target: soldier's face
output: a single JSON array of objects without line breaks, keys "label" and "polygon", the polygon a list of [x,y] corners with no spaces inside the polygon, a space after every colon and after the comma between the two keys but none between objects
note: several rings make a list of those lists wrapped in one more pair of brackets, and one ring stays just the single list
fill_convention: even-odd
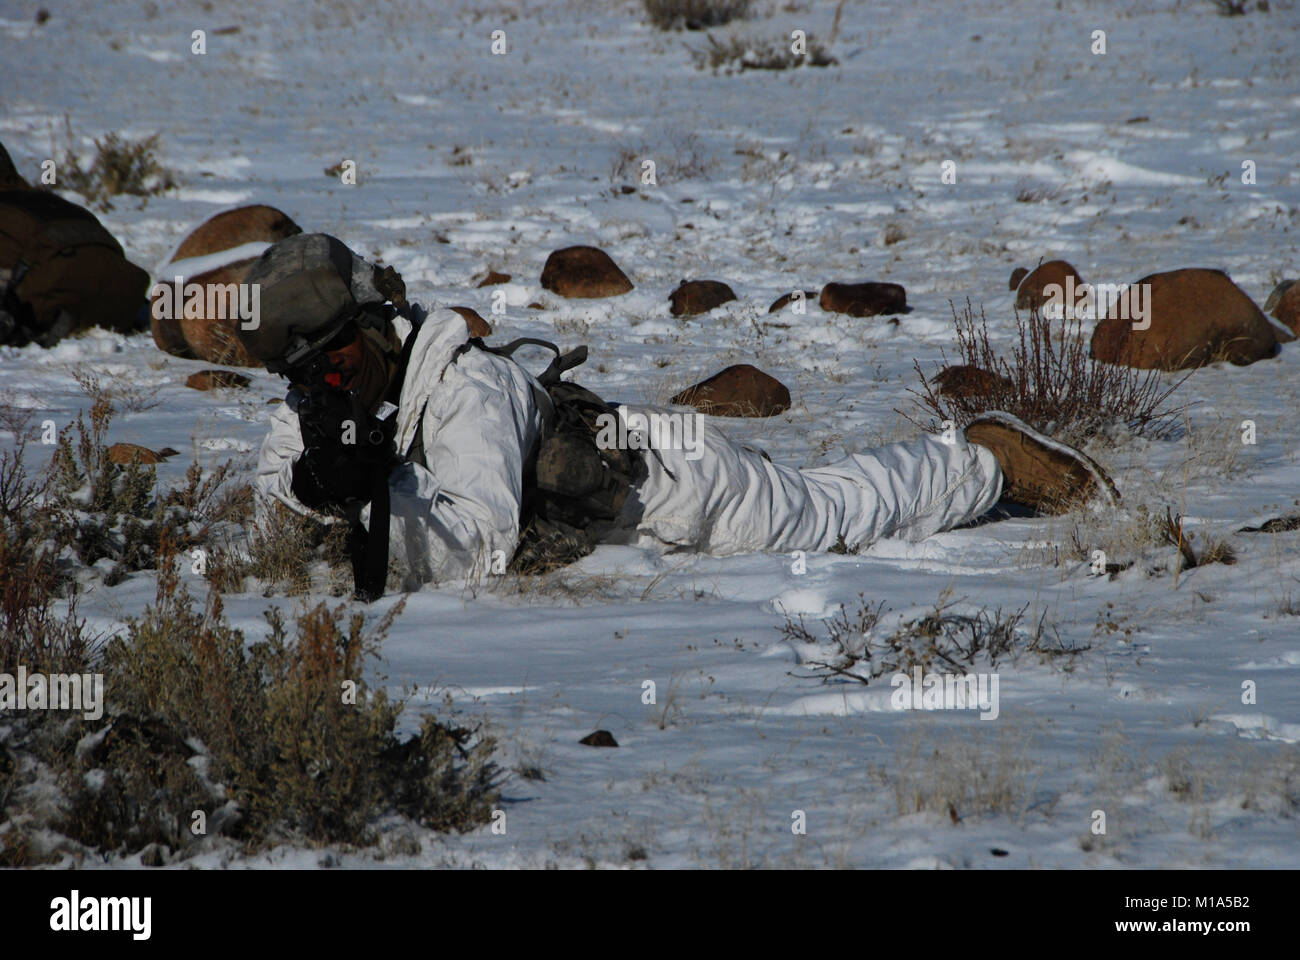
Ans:
[{"label": "soldier's face", "polygon": [[350,343],[344,347],[326,352],[326,356],[334,367],[334,371],[325,375],[324,379],[326,384],[333,388],[348,390],[353,388],[362,363],[362,348],[361,337],[359,332]]}]

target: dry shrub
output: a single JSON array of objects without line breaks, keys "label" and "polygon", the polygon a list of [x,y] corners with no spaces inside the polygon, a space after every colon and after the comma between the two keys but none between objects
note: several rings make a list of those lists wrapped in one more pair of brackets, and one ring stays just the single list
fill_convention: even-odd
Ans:
[{"label": "dry shrub", "polygon": [[104,401],[132,413],[140,413],[159,406],[164,402],[156,398],[162,388],[162,384],[144,384],[115,377],[111,386],[105,386],[98,374],[88,364],[77,364],[71,368],[70,374],[94,406]]},{"label": "dry shrub", "polygon": [[83,621],[77,617],[75,595],[60,613],[56,600],[67,591],[67,574],[58,559],[59,545],[47,538],[42,526],[48,516],[41,508],[53,478],[49,472],[34,481],[27,478],[24,462],[27,439],[26,429],[18,429],[15,449],[0,453],[0,672],[12,672],[20,663],[32,671],[50,673],[81,672],[94,651],[95,641],[86,635]]},{"label": "dry shrub", "polygon": [[1036,622],[1025,618],[1028,606],[1010,613],[982,608],[970,614],[956,612],[951,590],[942,591],[932,611],[923,617],[902,622],[886,636],[876,636],[884,610],[884,601],[871,604],[860,596],[858,606],[851,615],[842,603],[838,612],[823,623],[827,635],[824,640],[808,628],[802,615],[795,621],[787,615],[785,623],[778,628],[786,641],[798,646],[812,645],[830,648],[826,658],[804,659],[802,665],[813,671],[810,675],[826,681],[847,680],[867,685],[880,677],[909,672],[918,666],[925,670],[954,670],[961,673],[983,661],[993,668],[1001,661],[1027,651],[1046,656],[1075,655],[1088,647],[1062,647],[1057,629],[1047,626],[1046,611]]},{"label": "dry shrub", "polygon": [[[146,204],[148,197],[157,195],[176,187],[174,173],[161,165],[156,156],[160,135],[156,134],[139,141],[131,141],[111,131],[102,139],[94,139],[95,155],[89,166],[83,169],[77,155],[70,149],[65,151],[59,174],[62,185],[83,194],[88,201],[102,211],[113,210],[111,197],[125,195],[143,197]],[[65,117],[65,130],[68,141],[73,139],[70,122]]]},{"label": "dry shrub", "polygon": [[[125,855],[143,851],[159,863],[210,848],[205,835],[227,835],[251,853],[284,842],[371,844],[378,840],[374,824],[393,812],[437,830],[467,830],[487,821],[497,797],[498,770],[491,758],[495,743],[474,731],[425,717],[418,735],[400,741],[395,731],[403,706],[366,684],[365,673],[404,604],[399,603],[367,631],[364,615],[319,605],[298,614],[292,636],[278,611],[268,611],[269,636],[250,645],[227,621],[217,592],[198,610],[178,579],[173,553],[163,557],[155,604],[106,645],[98,669],[104,673],[105,713],[99,721],[49,719],[27,723],[5,741],[54,771],[67,801],[48,825],[88,852]],[[33,819],[30,794],[10,789],[0,820]],[[202,811],[208,830],[195,835],[196,811]]]},{"label": "dry shrub", "polygon": [[[270,596],[281,589],[290,596],[306,594],[321,586],[336,596],[341,596],[350,575],[347,522],[337,518],[331,524],[314,515],[299,514],[275,500],[262,510],[255,511],[247,535],[238,542],[231,536],[213,550],[207,573],[209,581],[221,592],[244,592],[246,578],[255,578],[263,595]],[[251,503],[252,492],[250,487],[247,493]]]},{"label": "dry shrub", "polygon": [[611,184],[639,183],[642,173],[642,164],[647,160],[654,160],[656,181],[666,183],[702,178],[707,179],[719,162],[707,149],[702,139],[696,132],[677,127],[666,127],[654,136],[641,141],[639,145],[620,148],[611,155],[609,178]]},{"label": "dry shrub", "polygon": [[793,53],[789,38],[779,38],[764,40],[734,36],[722,43],[706,33],[709,46],[704,49],[691,48],[690,53],[697,69],[711,69],[715,73],[729,74],[752,70],[778,71],[806,67],[828,67],[838,65],[838,60],[829,53],[828,49],[808,35],[806,52],[802,54]]},{"label": "dry shrub", "polygon": [[1013,414],[1037,430],[1076,445],[1099,433],[1123,429],[1134,435],[1162,439],[1174,433],[1182,408],[1169,406],[1170,398],[1190,373],[1166,385],[1157,371],[1142,371],[1098,362],[1089,357],[1090,341],[1082,334],[1081,320],[1062,317],[1059,324],[1033,309],[1026,316],[1016,311],[1017,338],[1008,351],[991,343],[984,309],[976,315],[969,300],[960,312],[951,304],[961,364],[977,367],[997,376],[985,378],[980,388],[958,396],[941,395],[915,362],[921,390],[909,390],[921,411],[933,420],[924,425],[897,411],[916,425],[935,433],[946,419],[963,429],[985,411],[998,410]]},{"label": "dry shrub", "polygon": [[[1108,574],[1111,579],[1138,563],[1148,576],[1157,576],[1172,571],[1176,578],[1180,572],[1211,564],[1234,565],[1238,555],[1230,543],[1207,532],[1191,532],[1186,529],[1183,516],[1165,505],[1163,513],[1144,502],[1132,509],[1099,517],[1091,513],[1076,511],[1068,519],[1068,544],[1055,548],[1055,556],[1049,556],[1040,545],[1028,548],[1025,561],[1040,565],[1061,565],[1064,560],[1091,563],[1095,575]],[[1175,548],[1171,556],[1169,546]]]},{"label": "dry shrub", "polygon": [[206,545],[220,526],[244,520],[250,496],[226,487],[234,466],[229,461],[206,473],[196,462],[187,471],[185,486],[159,493],[154,466],[135,461],[118,465],[109,459],[106,434],[115,412],[112,403],[103,396],[92,405],[89,425],[81,412],[73,425],[60,433],[50,469],[51,477],[45,504],[49,512],[44,533],[62,548],[71,546],[80,562],[88,566],[106,558],[115,562],[107,581],[115,584],[129,572],[156,567],[162,541],[169,538],[177,550],[188,550]]},{"label": "dry shrub", "polygon": [[1193,544],[1197,534],[1185,531],[1182,515],[1174,516],[1168,507],[1165,516],[1157,525],[1160,535],[1165,542],[1177,548],[1179,552],[1179,562],[1175,572],[1215,563],[1231,566],[1237,562],[1235,550],[1225,541],[1206,537],[1198,550]]}]

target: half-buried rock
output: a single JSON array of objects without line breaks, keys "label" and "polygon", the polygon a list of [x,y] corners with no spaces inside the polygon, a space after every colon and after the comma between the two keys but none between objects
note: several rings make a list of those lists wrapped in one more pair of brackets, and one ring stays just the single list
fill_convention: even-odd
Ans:
[{"label": "half-buried rock", "polygon": [[1014,384],[1006,377],[972,365],[951,365],[942,369],[932,378],[932,382],[938,385],[938,393],[945,396],[962,399],[978,397],[993,397],[1005,394]]},{"label": "half-buried rock", "polygon": [[175,261],[213,254],[252,242],[272,243],[301,233],[302,229],[288,215],[277,209],[266,205],[250,205],[218,213],[191,232],[177,247],[169,260]]},{"label": "half-buried rock", "polygon": [[[300,227],[284,213],[266,205],[251,205],[219,213],[192,231],[177,247],[166,263],[157,268],[151,306],[151,328],[156,345],[163,351],[178,356],[232,366],[259,366],[235,337],[235,324],[239,322],[240,310],[251,303],[251,296],[241,289],[243,278],[251,264],[271,244],[302,232]],[[160,284],[172,288],[166,292],[158,290]],[[181,277],[179,289],[175,278]]]},{"label": "half-buried rock", "polygon": [[800,294],[802,294],[802,300],[806,308],[807,302],[815,299],[818,295],[818,291],[792,291],[777,298],[769,307],[769,314],[774,313],[790,305],[800,299]]},{"label": "half-buried rock", "polygon": [[673,316],[691,316],[705,313],[727,302],[735,300],[736,296],[731,288],[723,282],[707,280],[684,281],[670,294],[670,311]]},{"label": "half-buried rock", "polygon": [[547,259],[541,277],[542,287],[567,298],[597,298],[621,295],[632,290],[633,285],[624,273],[604,251],[591,246],[574,246],[553,251]]},{"label": "half-buried rock", "polygon": [[670,403],[692,406],[704,413],[717,416],[744,417],[766,417],[778,414],[790,408],[791,399],[789,391],[781,382],[751,365],[743,364],[729,367],[700,383],[686,389],[671,398]]},{"label": "half-buried rock", "polygon": [[478,312],[471,308],[462,306],[451,306],[450,309],[458,314],[464,319],[472,337],[480,338],[490,336],[492,332],[492,327]]},{"label": "half-buried rock", "polygon": [[108,460],[115,464],[128,464],[134,462],[145,464],[156,464],[162,462],[167,455],[175,455],[175,450],[168,454],[166,450],[158,451],[132,443],[119,442],[108,448]]},{"label": "half-buried rock", "polygon": [[862,283],[828,283],[822,289],[818,303],[823,310],[859,317],[864,317],[902,313],[907,311],[905,290],[902,285],[885,282],[866,282]]},{"label": "half-buried rock", "polygon": [[1010,291],[1016,291],[1025,277],[1029,275],[1029,270],[1023,267],[1016,267],[1013,271],[1010,277],[1009,284]]},{"label": "half-buried rock", "polygon": [[1296,335],[1300,337],[1300,284],[1295,281],[1282,281],[1274,291],[1264,309]]},{"label": "half-buried rock", "polygon": [[9,154],[2,143],[0,143],[0,190],[19,189],[25,189],[29,186],[26,181],[19,173]]},{"label": "half-buried rock", "polygon": [[1017,309],[1040,309],[1048,302],[1050,295],[1056,291],[1047,291],[1048,287],[1055,285],[1060,288],[1062,298],[1068,288],[1078,289],[1084,281],[1072,265],[1063,260],[1052,260],[1043,263],[1030,272],[1020,281],[1015,305]]},{"label": "half-buried rock", "polygon": [[[1181,370],[1224,360],[1243,366],[1275,354],[1278,341],[1272,326],[1257,305],[1220,270],[1192,268],[1153,274],[1136,281],[1140,288],[1119,301],[1093,331],[1090,354],[1096,360],[1142,369]],[[1135,324],[1149,326],[1142,330],[1133,329]],[[1137,313],[1145,313],[1145,319],[1134,319]],[[1145,312],[1137,309],[1145,301]]]},{"label": "half-buried rock", "polygon": [[206,391],[220,388],[233,389],[248,388],[252,381],[247,377],[232,371],[220,370],[203,370],[190,375],[186,381],[186,386],[195,390]]}]

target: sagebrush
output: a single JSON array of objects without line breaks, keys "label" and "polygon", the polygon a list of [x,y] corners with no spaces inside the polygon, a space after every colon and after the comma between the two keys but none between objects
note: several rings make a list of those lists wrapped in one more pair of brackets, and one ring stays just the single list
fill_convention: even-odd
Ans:
[{"label": "sagebrush", "polygon": [[[286,842],[370,845],[378,839],[374,824],[394,812],[436,830],[465,830],[487,821],[496,800],[499,771],[492,759],[495,742],[473,730],[424,717],[418,733],[404,740],[395,734],[402,707],[364,677],[402,603],[366,630],[365,616],[319,605],[298,614],[292,635],[278,611],[269,611],[267,638],[251,644],[228,623],[216,590],[199,609],[180,582],[173,552],[164,552],[155,602],[87,664],[104,675],[105,715],[93,721],[52,711],[6,718],[0,775],[0,865],[48,861],[63,856],[144,855],[146,863],[172,862],[209,849],[223,836],[248,853]],[[52,808],[40,800],[53,778],[64,799]]]}]

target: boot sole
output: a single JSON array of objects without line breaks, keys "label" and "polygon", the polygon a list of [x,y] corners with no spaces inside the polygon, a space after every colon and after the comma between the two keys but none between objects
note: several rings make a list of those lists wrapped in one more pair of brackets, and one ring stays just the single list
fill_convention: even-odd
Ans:
[{"label": "boot sole", "polygon": [[[1081,451],[1047,437],[1012,415],[999,411],[990,411],[982,415],[967,427],[965,433],[967,442],[985,446],[995,450],[999,447],[1008,448],[1023,456],[1028,456],[1047,469],[1043,473],[1058,475],[1072,467],[1085,478],[1075,493],[1066,492],[1054,495],[1050,488],[1034,488],[1019,484],[1003,491],[1004,498],[1042,512],[1061,513],[1076,505],[1098,497],[1112,507],[1119,507],[1120,495],[1114,483],[1102,467]],[[981,443],[980,435],[986,436],[987,442]]]}]

